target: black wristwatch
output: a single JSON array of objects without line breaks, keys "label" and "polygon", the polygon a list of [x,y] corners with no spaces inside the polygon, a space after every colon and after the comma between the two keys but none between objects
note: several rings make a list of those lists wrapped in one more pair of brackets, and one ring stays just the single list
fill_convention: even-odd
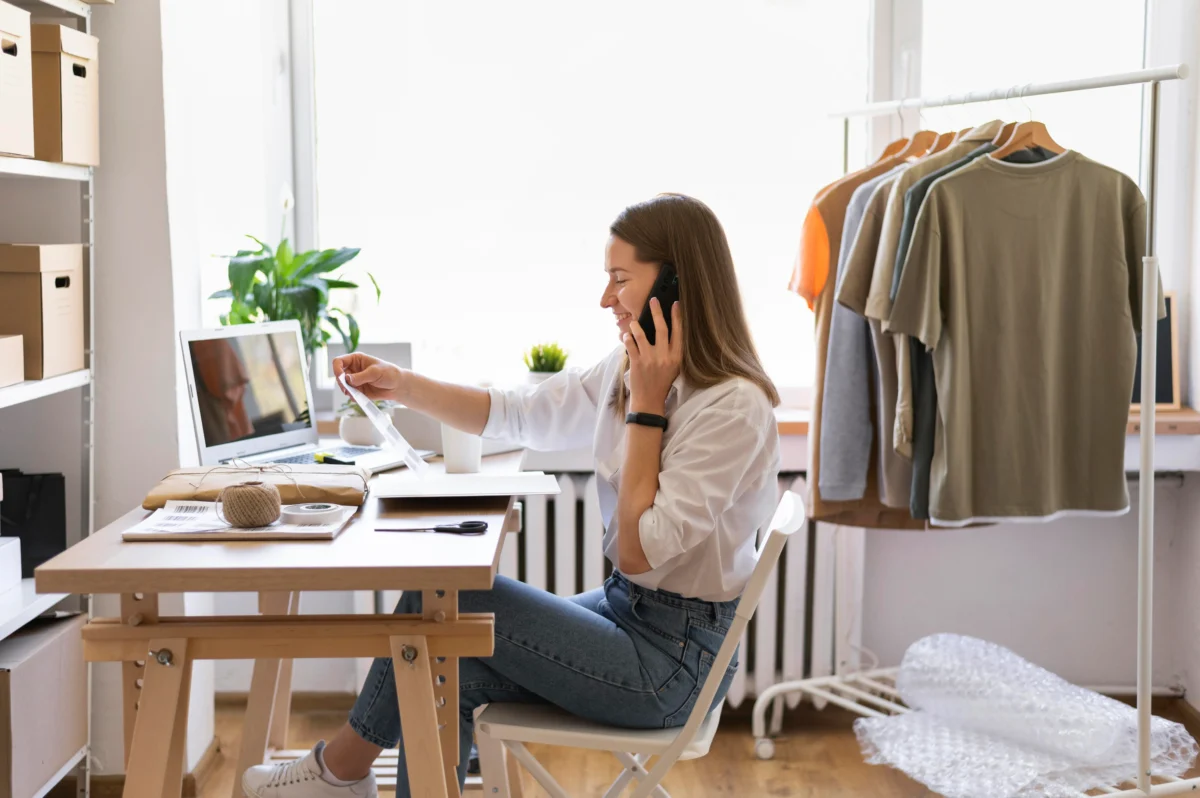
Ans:
[{"label": "black wristwatch", "polygon": [[667,429],[667,418],[661,415],[637,412],[629,412],[626,417],[626,424],[633,423],[653,427],[657,427],[663,430]]}]

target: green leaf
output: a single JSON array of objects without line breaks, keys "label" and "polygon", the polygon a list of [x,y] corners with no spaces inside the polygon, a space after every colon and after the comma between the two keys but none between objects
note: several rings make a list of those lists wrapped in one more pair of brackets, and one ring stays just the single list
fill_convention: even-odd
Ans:
[{"label": "green leaf", "polygon": [[264,254],[268,256],[273,256],[273,251],[271,247],[259,239],[252,235],[247,235],[247,238],[249,238],[259,245],[260,248],[257,254]]},{"label": "green leaf", "polygon": [[347,349],[348,352],[353,352],[357,350],[360,337],[360,330],[358,322],[353,315],[345,314],[349,325],[350,339],[350,343]]},{"label": "green leaf", "polygon": [[271,289],[267,284],[259,282],[252,285],[252,290],[254,301],[259,309],[264,313],[267,319],[274,320],[279,320],[282,318],[278,315]]},{"label": "green leaf", "polygon": [[330,272],[338,268],[358,255],[361,250],[357,248],[342,248],[336,250],[330,249],[321,251],[320,255],[302,269],[297,271],[297,277],[303,277]]},{"label": "green leaf", "polygon": [[235,298],[242,299],[248,295],[255,280],[255,275],[265,263],[270,263],[270,258],[262,255],[250,254],[231,258],[228,265],[228,277],[232,294]]},{"label": "green leaf", "polygon": [[312,250],[305,252],[296,254],[291,264],[287,276],[290,277],[302,272],[307,267],[317,259],[321,254],[321,250]]},{"label": "green leaf", "polygon": [[317,316],[320,304],[320,293],[318,289],[310,285],[304,285],[283,288],[280,292],[296,311],[300,312],[302,320],[311,325]]},{"label": "green leaf", "polygon": [[250,323],[255,320],[255,314],[254,310],[245,304],[235,299],[231,305],[229,313],[225,314],[220,318],[223,325],[232,325]]},{"label": "green leaf", "polygon": [[347,352],[352,351],[351,346],[351,339],[337,318],[331,314],[327,314],[324,319],[334,328],[341,338]]},{"label": "green leaf", "polygon": [[357,283],[343,280],[318,278],[305,278],[308,280],[321,280],[329,290],[338,289],[355,289],[359,287]]},{"label": "green leaf", "polygon": [[297,287],[302,287],[306,286],[315,290],[319,299],[318,307],[323,308],[328,302],[328,296],[329,286],[325,279],[318,277],[306,277],[299,281],[300,285]]},{"label": "green leaf", "polygon": [[294,260],[294,251],[289,241],[285,238],[280,244],[278,249],[275,254],[274,261],[280,274],[286,276],[291,274]]},{"label": "green leaf", "polygon": [[233,298],[233,293],[231,289],[222,289],[222,290],[215,292],[209,296],[209,299],[229,299]]},{"label": "green leaf", "polygon": [[372,273],[368,272],[367,275],[375,288],[377,303],[381,300],[381,290],[379,285]]}]

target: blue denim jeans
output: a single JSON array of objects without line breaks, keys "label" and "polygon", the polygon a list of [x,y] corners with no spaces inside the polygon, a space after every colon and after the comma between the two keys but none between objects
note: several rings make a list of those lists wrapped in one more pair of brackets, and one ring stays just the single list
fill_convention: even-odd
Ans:
[{"label": "blue denim jeans", "polygon": [[[733,619],[737,601],[709,602],[638,587],[616,571],[602,587],[567,599],[500,575],[491,590],[463,592],[459,595],[460,612],[495,614],[495,643],[493,657],[460,659],[460,742],[459,785],[463,784],[472,741],[474,709],[490,702],[549,702],[597,723],[633,728],[679,727],[685,723]],[[363,739],[388,749],[400,745],[397,798],[409,796],[392,660],[376,659],[349,719],[350,725]],[[421,593],[405,593],[395,611],[399,613],[421,613]],[[737,666],[736,656],[726,672],[713,705],[723,700]]]}]

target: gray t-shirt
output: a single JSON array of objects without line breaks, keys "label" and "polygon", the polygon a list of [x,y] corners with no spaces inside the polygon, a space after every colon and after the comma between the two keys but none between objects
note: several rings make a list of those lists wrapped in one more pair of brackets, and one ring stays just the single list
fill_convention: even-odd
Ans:
[{"label": "gray t-shirt", "polygon": [[[823,390],[823,415],[820,436],[820,458],[819,487],[822,497],[831,501],[845,501],[863,498],[866,488],[874,431],[871,415],[871,399],[878,376],[875,372],[875,361],[867,319],[834,302]],[[836,269],[835,290],[846,275],[845,265],[859,231],[865,211],[873,195],[908,166],[904,164],[864,183],[855,189],[847,208]]]}]

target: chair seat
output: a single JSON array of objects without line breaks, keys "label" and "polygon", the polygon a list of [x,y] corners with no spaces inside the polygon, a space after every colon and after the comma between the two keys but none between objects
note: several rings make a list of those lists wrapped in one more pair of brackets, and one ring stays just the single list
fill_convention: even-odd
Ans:
[{"label": "chair seat", "polygon": [[[539,743],[579,748],[653,755],[662,754],[676,739],[683,728],[638,730],[609,726],[580,718],[550,704],[494,703],[484,708],[475,719],[480,729],[495,739],[528,743]],[[679,759],[695,759],[707,754],[719,723],[723,700],[705,717],[693,741],[684,750]]]}]

